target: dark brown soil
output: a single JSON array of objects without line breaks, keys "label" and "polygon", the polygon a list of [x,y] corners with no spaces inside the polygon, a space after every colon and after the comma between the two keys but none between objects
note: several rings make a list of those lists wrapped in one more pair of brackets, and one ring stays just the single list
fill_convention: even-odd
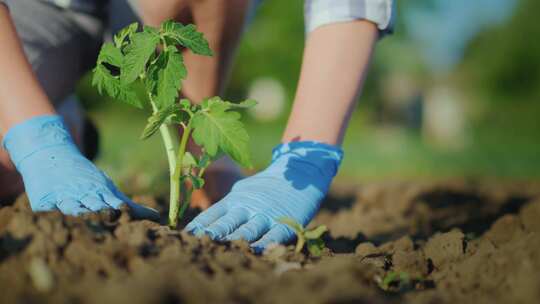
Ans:
[{"label": "dark brown soil", "polygon": [[[292,247],[276,246],[261,256],[253,255],[244,242],[217,244],[206,238],[199,239],[148,221],[131,221],[126,212],[96,214],[81,218],[65,217],[57,213],[31,214],[25,197],[19,198],[14,204],[0,208],[0,303],[268,303],[540,303],[540,184],[477,183],[460,181],[435,183],[390,183],[368,184],[355,187],[334,187],[331,197],[315,220],[315,224],[326,224],[331,231],[325,237],[328,248],[320,259],[293,253]],[[163,207],[150,198],[140,197],[134,199],[158,208]]]}]

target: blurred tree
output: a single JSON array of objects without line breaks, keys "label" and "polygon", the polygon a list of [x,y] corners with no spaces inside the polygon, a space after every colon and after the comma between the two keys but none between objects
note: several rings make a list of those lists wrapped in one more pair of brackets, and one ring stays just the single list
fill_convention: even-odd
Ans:
[{"label": "blurred tree", "polygon": [[540,0],[521,0],[513,17],[507,23],[484,32],[471,42],[465,53],[465,58],[463,63],[464,75],[470,75],[464,79],[477,89],[486,97],[495,101],[518,102],[536,102],[540,97],[540,26],[536,15],[540,8]]},{"label": "blurred tree", "polygon": [[229,84],[227,93],[228,97],[245,97],[246,91],[252,81],[260,77],[269,77],[277,80],[285,87],[288,100],[292,100],[299,74],[304,43],[303,6],[303,1],[287,1],[267,1],[263,2],[243,38],[239,50],[235,66]]}]

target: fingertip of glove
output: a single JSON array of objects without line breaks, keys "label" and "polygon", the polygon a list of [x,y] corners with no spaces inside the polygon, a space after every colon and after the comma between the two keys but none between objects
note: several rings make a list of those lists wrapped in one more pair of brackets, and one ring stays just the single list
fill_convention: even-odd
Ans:
[{"label": "fingertip of glove", "polygon": [[33,212],[44,212],[58,210],[57,206],[55,201],[41,201],[37,204],[34,204],[30,203],[30,206]]},{"label": "fingertip of glove", "polygon": [[114,209],[121,209],[123,205],[124,206],[127,205],[130,207],[128,201],[123,200],[115,196],[114,194],[110,193],[106,193],[101,195],[102,196],[102,200],[108,205]]},{"label": "fingertip of glove", "polygon": [[206,235],[208,235],[212,240],[219,241],[223,239],[223,237],[218,233],[212,229],[207,228],[203,230],[203,234]]},{"label": "fingertip of glove", "polygon": [[87,213],[91,213],[92,211],[81,204],[81,202],[74,199],[61,199],[56,202],[56,208],[62,213],[66,215],[77,216]]},{"label": "fingertip of glove", "polygon": [[96,197],[87,197],[89,198],[82,199],[81,202],[82,205],[87,208],[93,212],[97,212],[101,210],[110,208],[110,206],[108,205],[100,199]]},{"label": "fingertip of glove", "polygon": [[263,254],[266,248],[266,245],[256,244],[252,244],[250,247],[255,254],[260,255],[258,254]]},{"label": "fingertip of glove", "polygon": [[200,237],[204,235],[204,228],[199,224],[193,221],[186,226],[184,230],[189,233],[195,236]]}]

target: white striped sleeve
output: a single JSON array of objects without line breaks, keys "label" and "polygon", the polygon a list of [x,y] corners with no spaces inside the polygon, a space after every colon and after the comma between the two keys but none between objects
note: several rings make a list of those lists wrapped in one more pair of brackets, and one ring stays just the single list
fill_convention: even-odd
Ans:
[{"label": "white striped sleeve", "polygon": [[306,32],[308,33],[320,26],[339,22],[343,22],[361,19],[370,21],[377,25],[382,35],[393,32],[393,28],[395,9],[395,4],[394,0],[305,0],[305,22]]}]

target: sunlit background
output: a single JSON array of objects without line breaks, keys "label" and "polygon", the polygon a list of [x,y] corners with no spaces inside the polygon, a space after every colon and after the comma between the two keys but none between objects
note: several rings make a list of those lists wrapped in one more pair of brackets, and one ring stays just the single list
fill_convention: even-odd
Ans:
[{"label": "sunlit background", "polygon": [[[379,41],[368,79],[347,133],[344,145],[345,158],[337,180],[344,182],[392,179],[437,179],[451,177],[513,179],[540,179],[540,25],[536,16],[540,10],[540,2],[536,0],[443,0],[423,1],[405,0],[398,3],[396,33]],[[235,101],[251,97],[261,102],[259,106],[245,115],[251,138],[251,149],[256,169],[268,164],[272,147],[279,142],[293,98],[300,68],[304,40],[303,15],[303,1],[273,0],[264,2],[244,36],[225,96]],[[146,114],[100,97],[85,80],[79,85],[78,93],[101,130],[102,148],[98,163],[122,186],[137,191],[162,191],[166,186],[167,164],[159,137],[143,142],[137,139],[145,123]]]}]

